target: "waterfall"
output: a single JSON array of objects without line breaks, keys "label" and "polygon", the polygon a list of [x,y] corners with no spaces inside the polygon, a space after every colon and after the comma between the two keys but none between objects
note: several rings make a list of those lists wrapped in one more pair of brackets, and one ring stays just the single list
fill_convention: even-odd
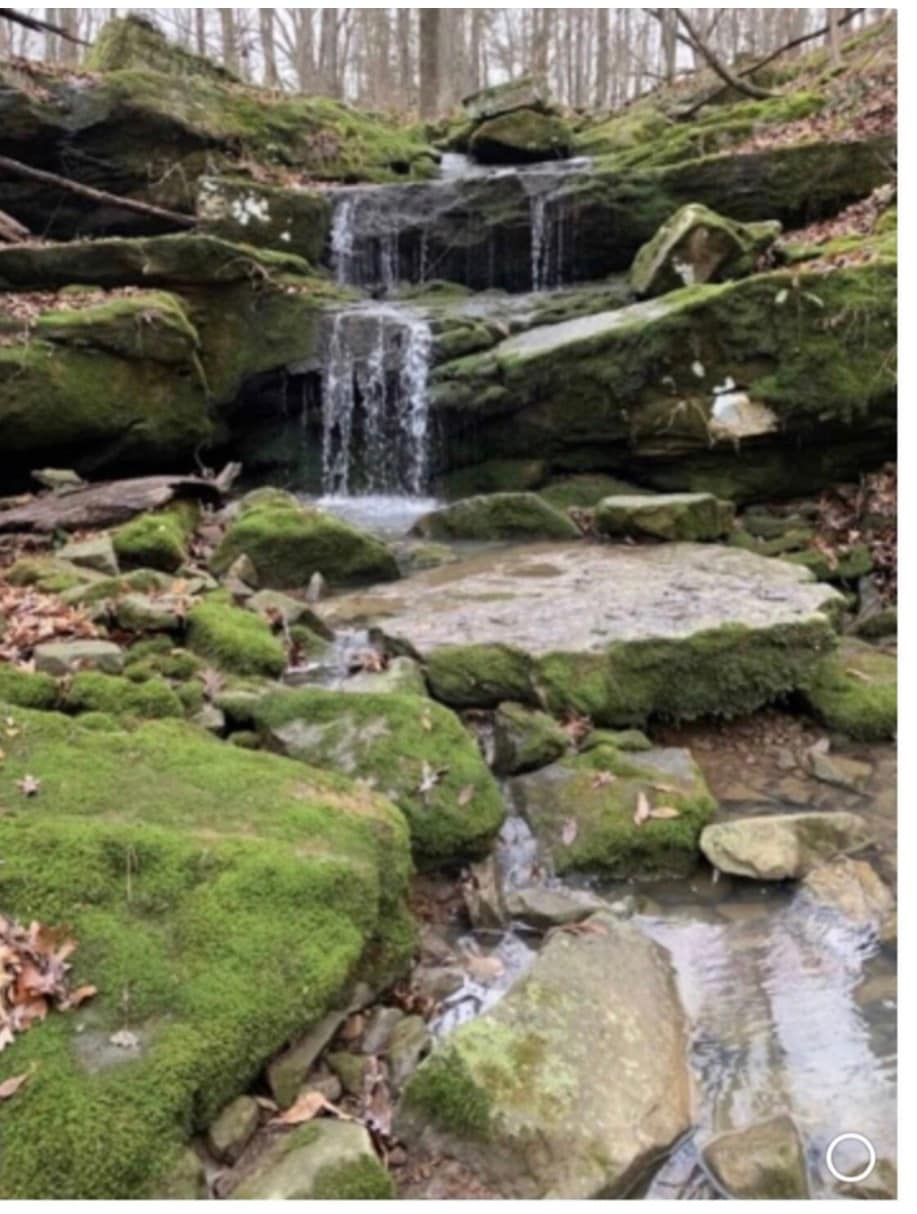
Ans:
[{"label": "waterfall", "polygon": [[427,475],[429,427],[427,384],[432,344],[431,330],[425,319],[408,309],[387,304],[358,306],[337,312],[331,317],[322,378],[322,492],[327,495],[347,495],[353,492],[418,495],[424,490]]},{"label": "waterfall", "polygon": [[354,269],[353,263],[354,259],[355,214],[356,198],[348,197],[340,201],[334,208],[331,235],[332,266],[336,281],[343,286],[352,281]]}]

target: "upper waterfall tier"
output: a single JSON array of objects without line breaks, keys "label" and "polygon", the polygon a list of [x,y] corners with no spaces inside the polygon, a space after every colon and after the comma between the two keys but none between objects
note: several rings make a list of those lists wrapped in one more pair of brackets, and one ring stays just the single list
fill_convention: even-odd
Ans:
[{"label": "upper waterfall tier", "polygon": [[338,283],[391,290],[397,283],[421,283],[435,279],[449,279],[476,289],[499,287],[515,291],[550,288],[588,275],[583,250],[578,251],[571,200],[590,175],[589,159],[547,162],[523,168],[482,169],[459,155],[444,156],[442,177],[433,182],[381,187],[350,187],[332,191],[331,261]]}]

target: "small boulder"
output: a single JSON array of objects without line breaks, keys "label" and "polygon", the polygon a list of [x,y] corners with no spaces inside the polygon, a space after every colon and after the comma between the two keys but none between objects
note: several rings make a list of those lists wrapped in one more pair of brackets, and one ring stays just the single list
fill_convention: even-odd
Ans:
[{"label": "small boulder", "polygon": [[572,149],[573,138],[570,126],[560,116],[531,109],[516,109],[485,120],[472,132],[469,142],[469,149],[474,159],[483,164],[522,164],[568,157]]},{"label": "small boulder", "polygon": [[491,541],[523,538],[569,540],[581,538],[581,533],[571,519],[551,506],[537,494],[526,492],[509,492],[481,495],[462,499],[422,516],[414,525],[414,534],[437,540],[445,539]]},{"label": "small boulder", "polygon": [[124,654],[122,649],[113,642],[102,640],[74,640],[43,643],[35,647],[33,656],[37,672],[60,677],[82,670],[93,670],[108,674],[120,674],[124,666]]},{"label": "small boulder", "polygon": [[463,98],[461,106],[471,121],[481,121],[522,108],[529,109],[543,109],[549,101],[549,92],[546,79],[542,76],[530,74],[489,86]]},{"label": "small boulder", "polygon": [[241,505],[212,558],[212,569],[219,574],[225,573],[242,553],[249,557],[257,574],[258,583],[262,588],[289,589],[307,587],[319,571],[332,587],[391,580],[400,577],[395,556],[380,540],[333,516],[315,508],[304,508],[290,495],[269,494],[250,495]]},{"label": "small boulder", "polygon": [[819,662],[804,683],[802,690],[804,698],[815,715],[827,726],[858,740],[875,741],[895,738],[897,730],[897,663],[895,657],[861,641],[844,637],[837,649]]},{"label": "small boulder", "polygon": [[334,1037],[347,1015],[346,1008],[328,1013],[301,1038],[269,1063],[266,1072],[269,1086],[276,1102],[282,1109],[292,1104],[303,1082],[321,1053]]},{"label": "small boulder", "polygon": [[672,493],[651,495],[623,495],[604,498],[596,508],[594,519],[596,530],[609,537],[630,536],[647,536],[668,541],[709,541],[721,539],[732,527],[734,506],[730,503],[722,501],[707,493]]},{"label": "small boulder", "polygon": [[596,912],[607,908],[602,900],[586,891],[551,888],[547,886],[533,886],[508,890],[505,900],[507,910],[512,919],[538,930],[545,931],[551,928],[581,922]]},{"label": "small boulder", "polygon": [[637,253],[630,272],[631,287],[641,297],[657,296],[684,286],[746,276],[754,270],[757,259],[780,235],[781,225],[777,221],[745,224],[725,218],[701,204],[688,204],[677,211]]},{"label": "small boulder", "polygon": [[59,549],[57,555],[60,559],[68,561],[75,566],[90,569],[111,576],[116,576],[119,572],[117,559],[111,537],[106,532],[86,540],[69,542]]},{"label": "small boulder", "polygon": [[766,1121],[716,1136],[703,1150],[703,1162],[731,1199],[765,1199],[778,1200],[809,1197],[804,1148],[794,1121],[787,1115],[780,1115]]},{"label": "small boulder", "polygon": [[799,879],[824,862],[867,846],[872,839],[867,823],[857,814],[841,811],[755,816],[715,823],[705,828],[700,839],[701,850],[713,866],[723,872],[760,880]]},{"label": "small boulder", "polygon": [[507,917],[504,903],[501,876],[495,860],[492,856],[470,866],[470,876],[463,886],[463,897],[470,922],[476,930],[492,930],[504,927]]},{"label": "small boulder", "polygon": [[611,915],[593,916],[583,934],[553,933],[527,973],[490,1010],[444,1037],[408,1082],[395,1121],[395,1133],[409,1145],[459,1158],[503,1198],[587,1198],[624,1196],[649,1166],[663,1157],[692,1123],[685,1021],[667,952],[645,935]]},{"label": "small boulder", "polygon": [[804,878],[801,888],[805,897],[818,905],[835,911],[857,926],[871,927],[877,930],[886,923],[893,910],[895,901],[893,893],[876,873],[869,863],[843,857],[811,870]]},{"label": "small boulder", "polygon": [[114,609],[115,618],[119,627],[131,632],[177,632],[182,625],[183,615],[175,599],[170,597],[155,598],[151,595],[133,593],[125,595],[117,600]]},{"label": "small boulder", "polygon": [[845,756],[831,754],[813,746],[805,754],[806,765],[815,779],[855,792],[864,791],[872,773],[872,766],[868,763]]},{"label": "small boulder", "polygon": [[494,716],[493,732],[494,746],[493,770],[502,775],[518,774],[546,766],[562,756],[569,747],[569,738],[557,722],[547,714],[513,702],[503,702],[498,708]]},{"label": "small boulder", "polygon": [[410,1015],[403,1018],[394,1030],[388,1043],[387,1051],[390,1083],[394,1091],[398,1092],[417,1068],[423,1056],[429,1051],[433,1038],[423,1018],[417,1015]]},{"label": "small boulder", "polygon": [[517,811],[523,815],[558,873],[576,870],[595,871],[622,877],[646,874],[688,871],[697,862],[699,835],[717,805],[689,751],[678,748],[656,748],[639,753],[625,753],[606,743],[579,755],[571,755],[544,769],[512,779],[508,788]]},{"label": "small boulder", "polygon": [[395,1196],[392,1180],[376,1156],[368,1131],[355,1121],[322,1118],[299,1127],[288,1134],[277,1136],[231,1193],[233,1199],[280,1200],[390,1199]]},{"label": "small boulder", "polygon": [[259,1104],[251,1097],[243,1095],[237,1098],[227,1105],[208,1129],[206,1137],[208,1147],[218,1160],[230,1164],[237,1160],[253,1136],[259,1124],[260,1114]]},{"label": "small boulder", "polygon": [[405,693],[421,696],[427,696],[427,687],[421,667],[417,662],[406,656],[391,658],[385,669],[380,671],[365,670],[351,676],[341,684],[341,690],[350,692],[397,693]]}]

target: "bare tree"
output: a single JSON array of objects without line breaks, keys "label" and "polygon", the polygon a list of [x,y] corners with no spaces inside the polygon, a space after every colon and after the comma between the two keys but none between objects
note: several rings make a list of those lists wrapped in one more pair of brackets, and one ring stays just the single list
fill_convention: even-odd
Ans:
[{"label": "bare tree", "polygon": [[424,8],[419,10],[419,34],[420,46],[419,63],[420,85],[419,92],[420,112],[422,117],[427,118],[435,117],[439,109],[440,86],[440,19],[442,9]]}]

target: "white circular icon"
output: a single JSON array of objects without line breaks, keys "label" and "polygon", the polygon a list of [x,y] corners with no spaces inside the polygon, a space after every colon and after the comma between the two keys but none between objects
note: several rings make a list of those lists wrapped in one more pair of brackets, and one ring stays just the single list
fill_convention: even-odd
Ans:
[{"label": "white circular icon", "polygon": [[[875,1168],[877,1160],[876,1150],[870,1140],[860,1133],[848,1132],[836,1136],[827,1147],[825,1157],[827,1168],[834,1178],[843,1183],[857,1183],[866,1179]],[[859,1172],[847,1174],[838,1169],[834,1162],[834,1155],[837,1148],[845,1142],[856,1142],[866,1149],[867,1161],[865,1165]]]}]

